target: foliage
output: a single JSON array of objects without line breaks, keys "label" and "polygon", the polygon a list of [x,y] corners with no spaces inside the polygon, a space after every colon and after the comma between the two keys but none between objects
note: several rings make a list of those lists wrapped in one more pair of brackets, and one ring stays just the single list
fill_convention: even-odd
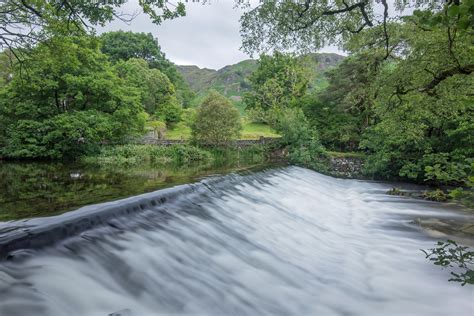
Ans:
[{"label": "foliage", "polygon": [[393,188],[391,188],[388,192],[387,190],[386,194],[396,196],[409,196],[410,194],[410,193],[399,188],[395,187]]},{"label": "foliage", "polygon": [[166,123],[162,121],[154,120],[150,121],[147,121],[145,125],[147,129],[153,131],[154,136],[160,139],[164,138],[166,131]]},{"label": "foliage", "polygon": [[[350,76],[341,76],[340,81],[330,81],[328,89],[320,94],[320,102],[331,109],[338,109],[340,116],[350,116],[355,124],[352,130],[360,140],[359,146],[368,153],[367,173],[377,177],[390,178],[401,177],[419,182],[428,182],[434,184],[463,185],[466,181],[473,155],[472,130],[474,126],[471,113],[473,109],[472,97],[467,92],[474,88],[474,80],[471,73],[466,70],[472,62],[473,51],[469,43],[469,35],[465,32],[460,31],[450,40],[445,29],[435,27],[428,29],[422,28],[411,19],[407,19],[407,23],[398,24],[396,38],[391,39],[391,48],[394,55],[389,59],[384,59],[379,46],[372,43],[379,30],[375,28],[354,37],[351,45],[359,45],[359,51],[344,61],[335,73],[344,73],[344,68],[351,67],[356,71]],[[316,115],[322,112],[313,105],[307,113]],[[349,125],[341,124],[331,128],[335,130],[344,130]],[[322,129],[332,129],[322,122]],[[374,70],[370,73],[363,72],[371,67]],[[325,143],[338,144],[331,139]],[[343,98],[338,97],[341,91]]]},{"label": "foliage", "polygon": [[231,140],[236,139],[239,135],[242,127],[241,125],[239,112],[235,109],[229,100],[217,92],[212,91],[197,110],[196,117],[192,127],[192,137],[195,142],[202,145],[221,146],[227,145]]},{"label": "foliage", "polygon": [[430,191],[426,191],[423,193],[423,197],[427,200],[439,202],[445,202],[448,200],[449,196],[443,191],[439,189],[435,189],[437,190]]},{"label": "foliage", "polygon": [[380,57],[376,54],[365,52],[345,58],[338,66],[327,73],[328,81],[328,87],[320,92],[302,101],[302,105],[311,122],[321,133],[321,141],[328,148],[347,151],[357,150],[361,136],[367,127],[373,125],[375,119],[374,108],[375,97],[378,89],[374,79],[378,72]]},{"label": "foliage", "polygon": [[192,125],[196,118],[196,116],[197,112],[195,108],[187,108],[182,111],[181,118],[182,121],[185,125],[190,126]]},{"label": "foliage", "polygon": [[450,191],[449,193],[450,197],[451,197],[461,202],[465,205],[469,207],[474,208],[474,163],[472,163],[471,166],[471,170],[466,183],[465,187],[459,187]]},{"label": "foliage", "polygon": [[406,17],[406,8],[424,9],[424,14],[419,15],[425,18],[422,22],[430,26],[455,26],[459,29],[465,29],[472,28],[473,5],[471,0],[448,1],[444,5],[435,0],[410,2],[411,1],[389,1],[385,0],[377,1],[293,1],[271,0],[260,1],[257,5],[249,5],[250,1],[240,0],[238,2],[245,11],[241,18],[241,33],[243,40],[242,46],[244,51],[250,54],[279,50],[315,51],[326,45],[335,44],[341,45],[346,43],[355,35],[375,29],[381,30],[371,42],[382,44],[388,56],[390,52],[389,44],[392,34],[389,25],[394,22],[398,23]]},{"label": "foliage", "polygon": [[172,122],[179,121],[179,117],[180,107],[177,100],[174,87],[166,75],[157,69],[150,69],[146,61],[142,59],[133,58],[126,61],[119,61],[115,66],[120,77],[124,79],[129,85],[140,91],[140,97],[142,105],[146,112],[159,118],[167,122]]},{"label": "foliage", "polygon": [[[177,66],[178,70],[198,96],[193,104],[199,105],[205,95],[211,90],[215,90],[229,98],[237,105],[242,103],[241,99],[251,88],[251,84],[249,78],[258,67],[257,61],[253,59],[247,59],[232,65],[228,65],[218,70],[204,68],[200,68],[196,66]],[[325,87],[327,83],[326,78],[324,74],[326,70],[336,65],[344,57],[336,54],[320,53],[312,53],[296,57],[303,66],[310,72],[309,85],[310,90],[319,90]]]},{"label": "foliage", "polygon": [[184,107],[188,107],[194,95],[174,64],[168,60],[162,51],[157,39],[155,39],[151,33],[139,33],[120,31],[103,33],[100,38],[102,44],[101,48],[103,53],[109,56],[112,62],[127,61],[131,59],[142,59],[146,61],[150,69],[157,69],[167,77],[174,87],[178,99]]},{"label": "foliage", "polygon": [[87,156],[82,158],[82,162],[104,166],[108,165],[113,166],[127,165],[136,166],[144,163],[161,164],[174,164],[181,165],[201,161],[212,161],[212,156],[208,151],[192,146],[183,145],[167,146],[141,145],[123,145],[119,146],[111,146],[102,148],[99,154]]},{"label": "foliage", "polygon": [[104,54],[108,55],[111,61],[115,62],[122,61],[126,61],[133,58],[138,59],[142,59],[151,64],[161,65],[155,68],[162,70],[170,66],[171,63],[166,59],[165,54],[161,51],[161,47],[151,33],[136,33],[129,31],[114,31],[104,33],[100,36],[102,45],[101,44],[101,49]]},{"label": "foliage", "polygon": [[3,151],[8,157],[15,158],[75,158],[83,154],[89,153],[97,150],[99,143],[112,138],[114,133],[114,123],[109,115],[92,110],[77,112],[63,113],[42,121],[30,120],[18,120],[15,125],[10,125],[7,131],[7,140]]},{"label": "foliage", "polygon": [[462,286],[469,284],[474,284],[474,272],[473,268],[474,262],[474,251],[470,251],[469,247],[458,245],[454,240],[447,240],[446,242],[440,241],[437,243],[437,247],[426,250],[420,250],[425,254],[427,259],[431,261],[436,265],[440,266],[443,268],[450,268],[454,270],[453,268],[457,268],[457,270],[449,272],[452,276],[448,281],[460,282]]},{"label": "foliage", "polygon": [[[0,131],[0,140],[3,144],[2,154],[8,157],[23,158],[60,158],[64,156],[74,156],[76,152],[73,143],[82,138],[88,146],[94,146],[100,141],[119,141],[130,135],[142,133],[145,119],[137,89],[127,86],[125,81],[117,75],[114,68],[109,64],[105,55],[100,52],[97,40],[89,37],[56,37],[47,42],[43,43],[30,50],[27,61],[28,71],[24,72],[21,64],[14,64],[13,77],[9,83],[0,89],[0,120],[2,124]],[[85,146],[79,144],[77,150],[81,151]]]},{"label": "foliage", "polygon": [[301,99],[299,103],[312,127],[318,131],[321,142],[325,147],[331,150],[344,151],[351,151],[358,150],[358,146],[360,138],[360,130],[358,126],[360,121],[360,116],[355,116],[351,113],[347,112],[339,107],[336,102],[330,100],[326,102],[322,101],[320,94],[310,94]]},{"label": "foliage", "polygon": [[251,75],[249,79],[251,86],[251,91],[244,96],[244,101],[247,108],[260,108],[266,111],[271,110],[277,112],[292,105],[293,102],[304,95],[308,89],[309,77],[309,73],[303,66],[300,60],[292,56],[283,54],[276,51],[272,56],[262,55],[258,61],[258,67]]},{"label": "foliage", "polygon": [[289,158],[290,162],[312,168],[317,170],[324,171],[326,166],[325,163],[326,153],[319,141],[316,131],[311,128],[303,112],[299,109],[286,109],[283,110],[276,126],[277,131],[282,135],[280,141],[282,146],[287,146],[289,150]]},{"label": "foliage", "polygon": [[[121,12],[122,1],[75,1],[69,0],[55,1],[45,0],[23,1],[9,1],[0,1],[0,27],[3,31],[0,35],[0,49],[14,49],[29,47],[58,35],[70,36],[75,35],[85,35],[85,31],[95,31],[91,26],[104,25],[115,18],[125,21],[133,20],[133,14],[125,14]],[[159,24],[164,20],[171,19],[185,15],[185,7],[183,3],[179,2],[175,4],[160,0],[139,1],[142,11],[149,16],[154,23]],[[15,53],[15,57],[19,61],[23,60],[24,55]]]}]

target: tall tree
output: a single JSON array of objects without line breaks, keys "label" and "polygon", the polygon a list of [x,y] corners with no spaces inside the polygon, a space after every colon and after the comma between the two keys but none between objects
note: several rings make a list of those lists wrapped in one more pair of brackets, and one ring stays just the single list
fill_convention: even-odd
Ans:
[{"label": "tall tree", "polygon": [[[48,38],[56,33],[73,34],[77,32],[92,31],[94,25],[102,25],[114,19],[129,21],[133,20],[135,14],[125,14],[120,11],[120,6],[126,1],[100,1],[78,0],[6,0],[0,2],[0,30],[0,49],[11,49],[28,46]],[[172,2],[160,0],[151,0],[143,1],[138,1],[145,13],[149,15],[154,23],[159,24],[164,20],[185,15],[185,7],[182,1]],[[17,58],[22,57],[17,54]]]},{"label": "tall tree", "polygon": [[262,55],[258,61],[258,68],[250,75],[251,91],[244,96],[244,102],[248,108],[258,108],[265,111],[272,110],[278,111],[291,105],[296,100],[304,95],[307,91],[309,82],[310,74],[301,61],[296,57],[278,52],[274,52],[273,56]]},{"label": "tall tree", "polygon": [[394,35],[389,27],[389,23],[398,22],[406,15],[404,9],[413,7],[425,10],[424,18],[432,24],[439,24],[446,28],[455,25],[459,28],[473,28],[474,3],[470,0],[448,0],[444,4],[434,0],[425,1],[351,0],[322,1],[314,0],[293,1],[281,0],[261,0],[256,5],[247,0],[236,0],[246,11],[241,18],[241,32],[243,39],[243,49],[249,53],[259,53],[268,51],[273,49],[280,50],[296,49],[313,51],[329,44],[342,44],[353,36],[373,27],[378,27],[381,32],[377,40],[383,44],[386,58],[391,55],[390,46],[390,38]]},{"label": "tall tree", "polygon": [[187,83],[182,76],[177,70],[175,65],[167,59],[165,55],[162,51],[157,39],[150,33],[139,33],[119,31],[105,33],[101,35],[102,45],[102,51],[109,56],[112,61],[116,62],[121,60],[126,61],[132,58],[140,58],[146,60],[150,68],[158,69],[167,76],[176,88],[178,98],[182,103],[184,107],[188,106],[194,96]]},{"label": "tall tree", "polygon": [[112,141],[119,140],[128,135],[140,133],[143,129],[145,115],[140,103],[139,90],[128,85],[125,80],[119,77],[105,55],[100,52],[98,39],[89,37],[55,37],[38,45],[28,53],[28,58],[23,61],[27,64],[28,71],[23,71],[19,64],[14,65],[12,80],[0,89],[0,133],[3,137],[3,155],[11,157],[60,157],[75,153],[81,148],[85,148],[96,144],[100,141]]},{"label": "tall tree", "polygon": [[140,100],[146,112],[166,122],[175,122],[179,121],[181,108],[176,96],[175,88],[166,75],[157,69],[150,69],[146,61],[142,59],[132,58],[125,61],[119,61],[115,66],[118,72],[119,76],[125,80],[127,84],[134,87],[140,91]]}]

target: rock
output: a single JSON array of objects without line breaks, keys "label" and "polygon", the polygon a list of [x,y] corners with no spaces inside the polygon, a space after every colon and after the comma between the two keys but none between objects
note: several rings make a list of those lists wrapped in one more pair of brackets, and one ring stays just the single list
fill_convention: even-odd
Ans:
[{"label": "rock", "polygon": [[132,316],[131,310],[129,309],[125,309],[109,314],[109,316]]}]

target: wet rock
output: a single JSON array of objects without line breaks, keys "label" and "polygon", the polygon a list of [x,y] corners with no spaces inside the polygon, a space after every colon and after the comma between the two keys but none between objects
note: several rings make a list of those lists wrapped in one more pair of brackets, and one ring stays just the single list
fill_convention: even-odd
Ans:
[{"label": "wet rock", "polygon": [[334,176],[338,177],[347,178],[360,178],[364,175],[362,173],[363,163],[363,159],[356,157],[331,157],[329,164],[329,173]]},{"label": "wet rock", "polygon": [[109,314],[109,316],[132,316],[131,310],[129,309],[125,309]]}]

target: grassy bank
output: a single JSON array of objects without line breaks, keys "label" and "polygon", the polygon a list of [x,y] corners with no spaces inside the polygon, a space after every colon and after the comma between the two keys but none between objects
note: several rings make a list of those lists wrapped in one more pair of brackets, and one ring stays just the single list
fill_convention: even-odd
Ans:
[{"label": "grassy bank", "polygon": [[265,161],[268,149],[264,146],[253,146],[242,149],[228,148],[204,148],[188,145],[158,146],[151,145],[121,145],[104,147],[98,154],[82,157],[81,161],[85,163],[107,167],[136,166],[144,164],[163,165],[177,165],[206,164],[221,165],[244,161],[247,163],[260,163]]},{"label": "grassy bank", "polygon": [[[272,128],[268,125],[263,123],[257,123],[247,122],[242,125],[241,135],[240,139],[249,140],[259,139],[261,137],[279,137],[280,135]],[[191,128],[184,123],[185,122],[181,122],[166,130],[166,139],[175,140],[187,140],[191,138]]]}]

